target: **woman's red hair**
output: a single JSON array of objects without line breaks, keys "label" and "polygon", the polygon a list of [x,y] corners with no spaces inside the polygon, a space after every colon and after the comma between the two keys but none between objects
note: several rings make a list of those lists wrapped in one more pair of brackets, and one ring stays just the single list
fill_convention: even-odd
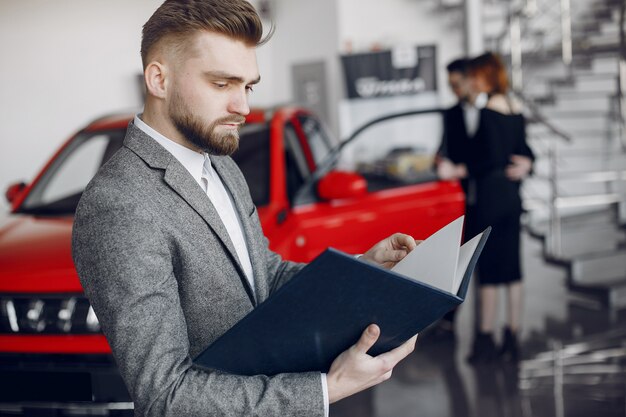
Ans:
[{"label": "woman's red hair", "polygon": [[496,54],[488,52],[470,60],[468,64],[468,72],[470,76],[483,78],[489,87],[488,94],[506,94],[508,90],[509,86],[508,78],[506,69],[500,57]]}]

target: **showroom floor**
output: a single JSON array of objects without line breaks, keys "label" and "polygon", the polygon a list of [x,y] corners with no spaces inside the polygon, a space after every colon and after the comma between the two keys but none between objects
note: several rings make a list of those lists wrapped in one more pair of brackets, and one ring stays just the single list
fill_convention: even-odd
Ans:
[{"label": "showroom floor", "polygon": [[396,368],[391,379],[383,384],[331,406],[331,417],[407,417],[411,416],[428,417],[518,417],[576,417],[580,416],[609,417],[626,416],[626,311],[611,311],[587,300],[569,293],[565,286],[566,273],[563,268],[546,264],[541,257],[541,242],[524,235],[523,240],[523,259],[525,271],[525,307],[522,337],[523,359],[518,366],[500,363],[470,367],[465,360],[471,344],[473,324],[473,294],[469,294],[467,301],[457,315],[456,338],[436,337],[433,332],[426,332],[419,338],[416,351]]}]

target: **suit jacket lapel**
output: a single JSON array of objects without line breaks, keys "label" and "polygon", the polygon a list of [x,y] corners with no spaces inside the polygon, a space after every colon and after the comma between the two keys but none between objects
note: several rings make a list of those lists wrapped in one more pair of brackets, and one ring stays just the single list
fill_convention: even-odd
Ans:
[{"label": "suit jacket lapel", "polygon": [[164,181],[185,201],[199,214],[218,237],[236,266],[245,289],[253,304],[256,304],[255,297],[239,261],[234,246],[220,217],[207,195],[180,162],[157,142],[142,131],[130,123],[125,144],[153,168],[165,170]]},{"label": "suit jacket lapel", "polygon": [[255,219],[251,219],[249,211],[240,197],[244,193],[248,193],[248,190],[242,190],[240,186],[238,187],[232,173],[224,162],[224,158],[211,156],[211,161],[214,168],[232,197],[235,204],[235,208],[241,221],[248,251],[253,270],[256,294],[256,299],[260,301],[264,300],[268,297],[267,278],[264,276],[265,270],[262,266],[262,244],[252,240],[255,235],[251,223]]}]

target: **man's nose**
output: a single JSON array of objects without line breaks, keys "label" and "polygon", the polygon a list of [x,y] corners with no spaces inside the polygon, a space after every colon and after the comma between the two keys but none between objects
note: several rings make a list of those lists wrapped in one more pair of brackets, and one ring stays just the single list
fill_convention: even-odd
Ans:
[{"label": "man's nose", "polygon": [[228,110],[230,113],[239,114],[246,117],[250,112],[250,108],[249,108],[247,91],[244,89],[238,90],[235,93],[234,91],[231,97],[230,97]]}]

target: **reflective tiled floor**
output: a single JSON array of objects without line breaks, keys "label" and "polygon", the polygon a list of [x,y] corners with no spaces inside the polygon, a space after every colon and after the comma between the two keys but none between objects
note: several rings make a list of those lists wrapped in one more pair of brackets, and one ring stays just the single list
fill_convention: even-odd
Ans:
[{"label": "reflective tiled floor", "polygon": [[522,341],[523,359],[518,366],[500,363],[470,367],[465,360],[472,340],[474,295],[471,293],[456,317],[456,339],[438,337],[432,332],[425,332],[420,337],[416,351],[395,369],[392,380],[331,406],[331,417],[361,416],[366,417],[460,417],[580,417],[584,416],[605,417],[626,416],[626,311],[610,311],[570,294],[565,287],[566,271],[559,267],[545,264],[541,257],[541,243],[524,235],[523,245],[525,298],[524,329],[521,335]]}]

